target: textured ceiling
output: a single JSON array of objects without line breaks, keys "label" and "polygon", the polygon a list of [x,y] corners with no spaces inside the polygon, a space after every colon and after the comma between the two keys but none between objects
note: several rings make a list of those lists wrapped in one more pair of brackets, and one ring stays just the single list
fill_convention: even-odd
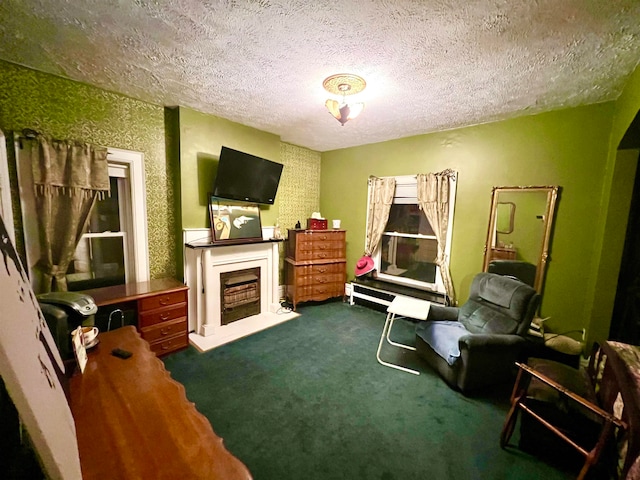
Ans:
[{"label": "textured ceiling", "polygon": [[[614,100],[640,59],[640,0],[298,0],[1,0],[0,5],[0,58],[164,106],[182,105],[279,135],[284,141],[321,151],[358,145],[540,112]],[[368,87],[353,99],[367,103],[363,114],[343,127],[323,107],[328,95],[321,86],[325,76],[346,72],[364,76]]]}]

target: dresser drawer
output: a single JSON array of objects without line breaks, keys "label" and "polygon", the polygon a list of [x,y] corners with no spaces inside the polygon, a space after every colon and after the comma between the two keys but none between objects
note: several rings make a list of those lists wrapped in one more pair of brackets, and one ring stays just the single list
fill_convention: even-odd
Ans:
[{"label": "dresser drawer", "polygon": [[150,347],[153,352],[158,356],[159,356],[184,348],[188,347],[188,336],[185,331],[184,334],[162,340],[156,342],[150,343]]},{"label": "dresser drawer", "polygon": [[304,235],[304,240],[311,240],[315,242],[322,241],[336,241],[340,242],[345,240],[345,231],[330,231],[320,231],[306,232]]},{"label": "dresser drawer", "polygon": [[180,334],[185,334],[187,331],[187,317],[179,317],[179,318],[165,322],[149,327],[145,327],[141,329],[141,335],[147,342],[151,343],[159,340],[164,339]]},{"label": "dresser drawer", "polygon": [[165,293],[145,298],[139,301],[139,309],[140,313],[146,311],[186,302],[186,291],[177,291],[173,292]]},{"label": "dresser drawer", "polygon": [[185,317],[187,314],[187,307],[186,302],[178,305],[149,312],[143,312],[139,313],[139,326],[142,328],[157,324],[163,322],[181,317]]},{"label": "dresser drawer", "polygon": [[337,296],[341,296],[344,295],[344,282],[335,282],[335,283],[297,287],[296,289],[297,301],[314,300],[321,300]]},{"label": "dresser drawer", "polygon": [[328,274],[336,273],[343,274],[345,271],[345,262],[339,262],[337,263],[315,264],[310,265],[298,266],[295,267],[295,271],[297,276],[302,276]]},{"label": "dresser drawer", "polygon": [[344,251],[340,249],[317,250],[312,250],[299,252],[296,257],[296,261],[322,260],[343,259],[344,257]]},{"label": "dresser drawer", "polygon": [[304,275],[296,275],[295,285],[298,286],[311,285],[315,285],[320,286],[325,284],[345,282],[344,274],[340,273],[334,273],[332,274],[326,274]]},{"label": "dresser drawer", "polygon": [[[301,260],[300,256],[307,252],[315,250],[340,250],[344,251],[345,241],[346,236],[344,231],[303,231],[289,230],[289,239],[287,243],[287,256],[297,260]],[[344,254],[338,256],[343,258]]]}]

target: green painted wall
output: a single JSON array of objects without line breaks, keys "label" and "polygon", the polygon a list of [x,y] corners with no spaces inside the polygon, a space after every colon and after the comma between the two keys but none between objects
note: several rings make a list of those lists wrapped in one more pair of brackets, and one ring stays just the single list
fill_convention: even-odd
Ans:
[{"label": "green painted wall", "polygon": [[[319,210],[320,196],[320,153],[304,148],[281,142],[278,136],[187,108],[181,107],[167,114],[170,129],[177,130],[176,138],[172,135],[172,151],[179,151],[180,204],[178,217],[180,224],[176,224],[176,237],[181,249],[181,228],[209,228],[208,195],[213,186],[220,150],[222,145],[274,161],[284,165],[280,183],[274,205],[260,205],[262,227],[279,225],[282,235],[286,237],[286,229],[293,228],[297,220],[305,221],[313,211]],[[177,253],[178,271],[182,273],[182,253]],[[281,278],[283,262],[283,248],[280,248]]]},{"label": "green painted wall", "polygon": [[600,193],[603,189],[609,141],[615,106],[612,102],[448,131],[323,153],[321,180],[321,210],[329,218],[341,218],[348,233],[348,271],[351,278],[355,263],[363,252],[368,175],[384,176],[434,172],[449,168],[457,170],[459,175],[453,234],[451,272],[460,304],[466,300],[470,283],[474,275],[482,270],[483,253],[488,226],[492,186],[557,185],[562,187],[559,199],[541,312],[542,316],[550,316],[566,329],[579,328],[589,323],[590,307],[594,299],[587,294],[586,282],[594,265],[594,253],[598,243],[597,220],[601,206]]},{"label": "green painted wall", "polygon": [[589,337],[593,340],[607,338],[613,309],[628,217],[629,204],[638,161],[637,152],[618,152],[618,146],[629,126],[640,109],[640,64],[630,77],[621,95],[614,104],[613,121],[608,146],[604,187],[600,193],[601,206],[597,234],[598,240],[595,250],[595,260],[590,271],[588,288],[589,294],[593,299],[587,319],[589,319]]},{"label": "green painted wall", "polygon": [[74,139],[101,145],[142,152],[144,156],[149,247],[150,274],[152,278],[174,276],[176,272],[174,225],[175,218],[173,213],[175,178],[165,156],[164,108],[86,85],[0,61],[0,127],[7,136],[7,149],[12,187],[14,214],[18,247],[23,249],[22,228],[14,155],[11,132],[20,132],[25,128],[30,128],[58,139]]},{"label": "green painted wall", "polygon": [[[183,228],[206,228],[210,227],[207,195],[212,189],[221,147],[225,146],[280,163],[280,140],[278,136],[217,117],[199,112],[188,108],[179,107],[181,208]],[[261,206],[261,219],[263,226],[274,225],[277,219],[280,199],[276,198],[274,205]]]}]

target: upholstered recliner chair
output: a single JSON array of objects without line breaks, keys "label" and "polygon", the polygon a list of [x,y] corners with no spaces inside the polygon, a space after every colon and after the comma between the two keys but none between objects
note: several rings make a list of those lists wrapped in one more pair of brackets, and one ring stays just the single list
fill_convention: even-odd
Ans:
[{"label": "upholstered recliner chair", "polygon": [[526,341],[524,336],[539,305],[540,297],[533,288],[514,278],[491,273],[479,273],[472,281],[469,299],[461,308],[440,306],[432,304],[426,321],[419,322],[416,328],[416,352],[438,372],[449,385],[465,393],[485,386],[512,381],[515,373],[515,362]]}]

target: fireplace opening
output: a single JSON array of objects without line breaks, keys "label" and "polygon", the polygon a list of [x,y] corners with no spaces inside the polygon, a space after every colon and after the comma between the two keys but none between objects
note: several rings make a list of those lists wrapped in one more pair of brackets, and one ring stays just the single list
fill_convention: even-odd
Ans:
[{"label": "fireplace opening", "polygon": [[221,324],[225,325],[244,318],[255,315],[260,314],[260,267],[221,273],[220,272]]}]

